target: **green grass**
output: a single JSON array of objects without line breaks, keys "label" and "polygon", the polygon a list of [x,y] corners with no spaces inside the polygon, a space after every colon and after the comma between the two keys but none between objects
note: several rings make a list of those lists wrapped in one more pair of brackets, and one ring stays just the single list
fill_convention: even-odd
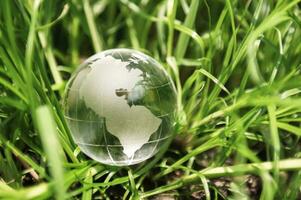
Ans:
[{"label": "green grass", "polygon": [[[0,199],[136,199],[167,196],[182,199],[193,199],[197,193],[205,199],[301,199],[301,94],[301,0],[258,1],[154,0],[75,0],[57,1],[35,0],[1,0],[0,5]],[[175,136],[170,146],[166,146],[153,158],[140,165],[122,168],[107,167],[87,158],[73,142],[62,112],[61,101],[65,85],[71,74],[83,60],[96,52],[117,47],[135,48],[152,56],[162,63],[174,80],[178,94],[177,122],[175,128]],[[248,183],[251,177],[256,179],[254,192]],[[226,187],[219,184],[226,182],[230,183]]]}]

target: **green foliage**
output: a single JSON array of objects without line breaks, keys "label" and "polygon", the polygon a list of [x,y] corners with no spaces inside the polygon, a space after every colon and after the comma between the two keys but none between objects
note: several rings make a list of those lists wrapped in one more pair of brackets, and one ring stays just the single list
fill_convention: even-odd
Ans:
[{"label": "green foliage", "polygon": [[[94,198],[107,199],[112,198],[137,199],[164,194],[185,199],[191,198],[194,192],[190,186],[197,186],[205,199],[294,199],[300,198],[301,176],[301,141],[301,70],[301,0],[260,1],[248,1],[164,0],[160,1],[142,0],[75,0],[57,1],[35,0],[1,0],[0,7],[0,198],[7,199],[89,199]],[[170,147],[166,146],[153,158],[140,165],[127,168],[111,168],[92,161],[80,152],[72,140],[62,112],[61,101],[66,81],[82,60],[98,51],[118,47],[135,48],[154,57],[163,64],[174,79],[178,93],[178,112],[174,138]],[[251,174],[260,179],[256,188],[257,194],[251,193],[245,180]],[[232,184],[222,189],[214,183],[227,177]]]}]

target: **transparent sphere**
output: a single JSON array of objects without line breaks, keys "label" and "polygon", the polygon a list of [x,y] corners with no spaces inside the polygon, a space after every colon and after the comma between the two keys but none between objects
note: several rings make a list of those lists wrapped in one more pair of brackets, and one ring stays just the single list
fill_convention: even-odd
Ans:
[{"label": "transparent sphere", "polygon": [[143,161],[154,155],[167,140],[172,133],[176,106],[176,93],[175,88],[170,78],[161,65],[152,58],[138,51],[129,49],[112,49],[94,55],[86,60],[73,75],[67,85],[64,100],[64,113],[74,140],[85,154],[93,159],[105,164],[118,166],[135,164]]}]

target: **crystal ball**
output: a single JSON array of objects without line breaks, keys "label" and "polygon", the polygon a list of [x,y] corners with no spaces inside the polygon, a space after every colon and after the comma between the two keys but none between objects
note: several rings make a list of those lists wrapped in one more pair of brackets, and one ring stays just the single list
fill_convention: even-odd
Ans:
[{"label": "crystal ball", "polygon": [[73,139],[80,149],[84,153],[89,157],[104,164],[116,166],[123,166],[136,164],[146,160],[156,154],[161,147],[167,142],[173,131],[176,108],[176,92],[175,87],[170,77],[161,65],[154,59],[138,51],[130,49],[111,49],[95,54],[86,60],[71,77],[67,84],[63,101],[64,114],[72,135]]}]

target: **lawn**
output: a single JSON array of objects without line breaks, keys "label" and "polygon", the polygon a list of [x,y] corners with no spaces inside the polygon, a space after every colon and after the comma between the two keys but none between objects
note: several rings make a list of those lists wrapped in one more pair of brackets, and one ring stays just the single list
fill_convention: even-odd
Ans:
[{"label": "lawn", "polygon": [[[260,199],[264,200],[283,199],[290,200],[301,199],[301,10],[301,0],[158,0],[1,0],[0,5],[0,199],[158,199]],[[85,59],[98,52],[113,48],[132,48],[151,56],[161,63],[174,81],[177,92],[177,113],[170,144],[163,145],[154,157],[140,164],[126,167],[117,167],[102,165],[83,154],[73,140],[64,116],[62,102],[66,84],[72,74]]]}]

